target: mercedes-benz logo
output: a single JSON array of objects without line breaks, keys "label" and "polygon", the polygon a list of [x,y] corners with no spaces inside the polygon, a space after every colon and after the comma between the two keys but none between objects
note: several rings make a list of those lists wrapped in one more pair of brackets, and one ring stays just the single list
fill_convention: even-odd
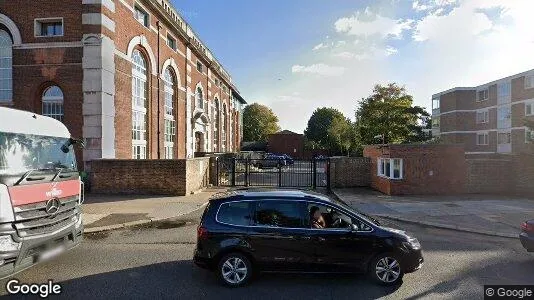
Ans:
[{"label": "mercedes-benz logo", "polygon": [[52,215],[54,215],[58,213],[60,209],[61,205],[61,203],[58,198],[55,198],[48,200],[46,204],[46,210],[47,214]]}]

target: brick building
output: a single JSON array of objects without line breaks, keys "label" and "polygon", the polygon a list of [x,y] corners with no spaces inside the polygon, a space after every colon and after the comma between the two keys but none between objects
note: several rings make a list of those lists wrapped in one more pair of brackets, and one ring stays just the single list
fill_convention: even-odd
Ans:
[{"label": "brick building", "polygon": [[303,158],[304,153],[305,139],[303,134],[299,134],[288,130],[284,130],[268,136],[267,151],[273,153],[290,155],[291,157],[298,158]]},{"label": "brick building", "polygon": [[525,125],[526,120],[534,121],[534,69],[525,72],[474,87],[467,87],[455,88],[436,94],[432,96],[432,119],[434,136],[440,136],[445,143],[459,143],[464,145],[466,153],[475,155],[484,154],[514,154],[528,152],[533,153],[532,133]]},{"label": "brick building", "polygon": [[229,74],[167,0],[104,0],[50,1],[15,0],[0,2],[0,105],[26,110],[54,117],[64,122],[74,137],[82,137],[87,144],[80,156],[84,163],[101,158],[133,159],[181,158],[192,157],[195,152],[226,152],[239,150],[242,135],[241,116],[242,106],[246,103],[233,83]]},{"label": "brick building", "polygon": [[[464,149],[461,145],[399,145],[392,144],[388,145],[373,145],[364,147],[363,156],[370,159],[370,168],[370,187],[389,195],[426,194],[459,194],[466,191],[467,176],[468,172]],[[348,173],[355,174],[356,170]]]}]

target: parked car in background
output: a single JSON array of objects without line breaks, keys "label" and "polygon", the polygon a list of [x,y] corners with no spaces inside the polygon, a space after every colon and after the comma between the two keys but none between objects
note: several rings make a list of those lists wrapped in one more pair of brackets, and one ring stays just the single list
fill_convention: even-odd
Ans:
[{"label": "parked car in background", "polygon": [[261,168],[278,168],[286,165],[286,158],[283,156],[272,154],[268,153],[270,154],[266,154],[262,160],[257,160],[255,163],[256,167]]},{"label": "parked car in background", "polygon": [[328,159],[328,157],[323,155],[318,155],[314,157],[314,159],[319,160],[323,160]]},{"label": "parked car in background", "polygon": [[[365,272],[377,283],[385,285],[393,285],[401,282],[404,274],[418,270],[423,264],[421,245],[417,239],[403,231],[382,226],[378,221],[355,210],[343,202],[320,194],[296,190],[245,189],[220,194],[210,200],[202,216],[197,232],[197,244],[194,254],[194,263],[199,266],[216,272],[223,284],[233,287],[244,285],[255,271],[339,273]],[[315,222],[318,212],[324,219],[324,226],[318,229]]]},{"label": "parked car in background", "polygon": [[522,223],[521,226],[520,240],[524,248],[529,252],[534,252],[534,219]]},{"label": "parked car in background", "polygon": [[294,163],[294,159],[290,156],[286,154],[282,154],[282,155],[285,159],[286,166],[287,165],[293,165]]}]

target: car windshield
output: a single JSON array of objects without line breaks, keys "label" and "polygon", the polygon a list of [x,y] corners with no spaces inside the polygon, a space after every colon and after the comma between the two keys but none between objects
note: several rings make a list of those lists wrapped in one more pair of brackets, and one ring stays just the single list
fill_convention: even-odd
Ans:
[{"label": "car windshield", "polygon": [[76,163],[73,149],[69,142],[69,138],[53,137],[36,135],[0,132],[0,175],[14,175],[23,174],[31,170],[54,169],[76,170]]}]

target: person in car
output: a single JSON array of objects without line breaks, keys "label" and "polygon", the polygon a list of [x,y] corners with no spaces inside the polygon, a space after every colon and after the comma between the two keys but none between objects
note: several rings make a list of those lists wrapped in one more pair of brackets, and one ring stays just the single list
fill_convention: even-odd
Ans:
[{"label": "person in car", "polygon": [[326,223],[318,207],[316,206],[314,206],[310,208],[310,219],[311,227],[314,228],[319,229],[326,228]]}]

